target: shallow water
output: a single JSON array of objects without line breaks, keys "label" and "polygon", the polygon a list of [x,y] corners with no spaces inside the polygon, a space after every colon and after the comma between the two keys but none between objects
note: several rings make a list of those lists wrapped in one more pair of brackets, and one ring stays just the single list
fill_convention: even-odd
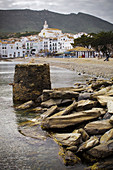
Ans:
[{"label": "shallow water", "polygon": [[[41,128],[37,126],[37,133],[38,133],[46,138],[45,140],[41,139],[37,139],[29,137],[27,137],[21,134],[18,130],[20,122],[23,122],[29,120],[34,117],[36,117],[32,114],[28,114],[16,112],[13,107],[12,94],[12,87],[7,84],[14,82],[13,81],[14,71],[14,67],[16,63],[9,62],[5,63],[6,62],[0,62],[0,169],[3,170],[5,169],[10,170],[30,170],[28,169],[35,170],[39,170],[37,169],[44,170],[62,170],[71,169],[81,170],[82,168],[86,166],[81,164],[79,165],[74,166],[76,167],[67,167],[63,164],[62,159],[58,156],[59,148],[58,146],[51,138],[47,137],[47,136],[46,132],[41,130]],[[52,87],[65,87],[72,86],[76,82],[84,82],[85,80],[88,76],[79,76],[74,72],[76,71],[71,71],[64,69],[52,67],[51,70],[51,77]]]}]

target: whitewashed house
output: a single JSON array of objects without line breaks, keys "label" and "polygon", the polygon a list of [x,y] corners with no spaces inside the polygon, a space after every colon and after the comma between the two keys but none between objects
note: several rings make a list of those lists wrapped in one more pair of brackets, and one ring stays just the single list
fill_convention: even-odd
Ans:
[{"label": "whitewashed house", "polygon": [[3,58],[11,58],[22,57],[23,56],[23,52],[22,43],[18,41],[19,42],[12,42],[4,41],[2,42],[1,40],[0,45],[0,57]]}]

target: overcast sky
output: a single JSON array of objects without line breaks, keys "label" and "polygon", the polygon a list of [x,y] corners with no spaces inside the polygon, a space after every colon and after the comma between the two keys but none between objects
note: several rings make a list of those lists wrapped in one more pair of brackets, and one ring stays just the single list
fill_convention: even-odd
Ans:
[{"label": "overcast sky", "polygon": [[44,9],[60,13],[64,13],[67,14],[72,13],[76,13],[81,12],[93,15],[103,19],[112,23],[113,23],[113,0],[0,0],[0,9],[25,9],[42,10]]}]

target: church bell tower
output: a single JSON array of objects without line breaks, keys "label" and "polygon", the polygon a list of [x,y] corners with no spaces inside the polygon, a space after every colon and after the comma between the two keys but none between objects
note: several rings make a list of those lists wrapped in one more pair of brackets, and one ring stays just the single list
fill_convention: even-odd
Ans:
[{"label": "church bell tower", "polygon": [[44,29],[48,28],[48,25],[46,20],[43,27]]}]

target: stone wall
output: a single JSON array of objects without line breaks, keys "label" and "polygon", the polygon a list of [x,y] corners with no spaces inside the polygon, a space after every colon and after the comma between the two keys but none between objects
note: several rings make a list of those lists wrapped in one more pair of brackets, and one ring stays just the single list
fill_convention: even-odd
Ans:
[{"label": "stone wall", "polygon": [[13,101],[16,102],[23,102],[31,100],[36,100],[38,96],[42,94],[43,89],[51,89],[50,74],[50,69],[48,64],[47,64],[40,65],[32,63],[30,64],[17,64],[15,68],[14,82],[13,89]]}]

